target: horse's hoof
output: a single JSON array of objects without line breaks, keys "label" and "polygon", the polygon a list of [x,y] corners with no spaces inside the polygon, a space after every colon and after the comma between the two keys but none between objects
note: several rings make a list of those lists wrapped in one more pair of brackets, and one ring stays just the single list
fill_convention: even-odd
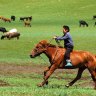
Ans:
[{"label": "horse's hoof", "polygon": [[96,90],[96,87],[93,89]]},{"label": "horse's hoof", "polygon": [[69,88],[69,85],[65,85],[65,87]]},{"label": "horse's hoof", "polygon": [[39,87],[42,87],[43,85],[41,83],[36,85]]},{"label": "horse's hoof", "polygon": [[48,81],[46,81],[46,85],[48,85]]}]

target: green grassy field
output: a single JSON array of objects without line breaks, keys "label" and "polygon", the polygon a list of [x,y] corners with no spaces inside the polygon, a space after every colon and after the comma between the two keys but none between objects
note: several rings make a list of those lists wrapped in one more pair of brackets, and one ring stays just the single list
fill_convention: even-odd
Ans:
[{"label": "green grassy field", "polygon": [[[48,66],[48,57],[47,59],[45,55],[42,55],[42,56],[46,62],[39,58],[31,59],[29,55],[32,49],[40,40],[44,40],[45,39],[49,41],[50,41],[53,36],[58,35],[56,36],[62,35],[62,26],[65,25],[69,25],[71,30],[71,34],[73,38],[75,47],[74,49],[77,50],[84,50],[89,51],[94,54],[96,54],[96,27],[94,27],[94,23],[96,20],[92,20],[94,14],[95,16],[96,14],[96,10],[95,12],[96,6],[96,0],[66,0],[6,0],[0,0],[0,16],[3,16],[9,19],[11,15],[15,15],[16,17],[16,21],[12,21],[11,23],[6,22],[6,23],[1,20],[0,21],[0,27],[4,27],[8,30],[12,29],[13,28],[17,28],[21,35],[19,40],[14,39],[10,40],[4,39],[6,40],[0,40],[0,64],[5,66],[6,68],[6,65],[13,66],[27,66],[29,67],[34,65],[35,66]],[[56,78],[56,73],[52,76],[55,77],[50,79],[50,85],[43,88],[38,88],[36,85],[37,83],[42,81],[43,72],[43,68],[41,74],[37,72],[38,73],[35,72],[29,73],[25,71],[25,73],[15,73],[13,76],[12,73],[14,71],[8,73],[9,70],[3,72],[1,69],[0,74],[0,79],[4,81],[9,83],[9,85],[0,87],[0,96],[52,96],[95,96],[96,94],[95,90],[93,90],[93,87],[89,85],[91,84],[82,87],[76,83],[77,85],[67,89],[63,86],[66,84],[73,78],[76,76],[68,72],[69,76],[71,75],[71,79],[66,80],[64,80]],[[19,18],[25,16],[33,16],[32,23],[31,21],[32,27],[24,27],[23,21],[19,21]],[[88,22],[89,26],[90,27],[79,27],[79,20],[83,20],[82,19]],[[59,73],[58,77],[62,74],[61,76],[65,79],[66,75]],[[78,82],[81,83],[79,84],[85,83],[86,80],[82,80]],[[55,41],[51,41],[52,44],[56,44]],[[92,78],[88,78],[89,84],[91,80],[91,79]],[[89,73],[84,75],[86,78],[87,74],[89,77]],[[0,33],[0,37],[2,35],[1,31]],[[63,42],[60,43],[63,45]]]}]

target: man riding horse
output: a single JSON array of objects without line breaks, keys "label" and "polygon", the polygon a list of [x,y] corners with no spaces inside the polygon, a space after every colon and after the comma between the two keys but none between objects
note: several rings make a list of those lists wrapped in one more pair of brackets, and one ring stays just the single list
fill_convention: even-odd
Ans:
[{"label": "man riding horse", "polygon": [[73,52],[73,46],[74,48],[72,37],[71,37],[69,32],[70,30],[68,26],[63,26],[63,31],[64,35],[61,37],[55,37],[57,36],[53,37],[53,38],[58,41],[59,40],[64,40],[64,47],[66,48],[62,48],[58,46],[54,45],[53,45],[49,43],[45,40],[40,41],[31,52],[30,55],[31,58],[34,58],[38,56],[43,53],[49,58],[50,66],[47,67],[44,71],[44,80],[40,83],[37,85],[40,87],[44,86],[45,84],[48,85],[48,80],[49,78],[56,69],[71,69],[78,68],[78,72],[76,78],[67,84],[66,87],[72,86],[75,82],[81,78],[82,74],[86,68],[87,69],[88,69],[94,82],[94,89],[96,89],[96,59],[95,55],[87,51],[78,51],[74,50]]},{"label": "man riding horse", "polygon": [[[66,51],[66,49],[64,48],[58,47],[60,46],[53,45],[49,43],[45,40],[43,40],[39,42],[31,52],[30,55],[31,58],[36,58],[34,57],[40,56],[40,54],[44,53],[49,59],[50,64],[44,71],[44,80],[40,83],[37,85],[40,87],[44,86],[45,84],[48,85],[48,80],[49,78],[56,69],[66,69],[65,62],[63,65],[62,63],[64,60],[64,55]],[[79,51],[73,50],[75,51],[72,51],[70,55],[70,59],[71,61],[73,66],[69,67],[71,66],[68,66],[67,69],[71,69],[78,68],[78,72],[76,78],[67,84],[66,87],[72,86],[75,82],[81,78],[82,74],[86,68],[87,69],[88,69],[95,84],[94,85],[94,89],[96,89],[96,59],[95,55],[94,55],[91,53],[87,51]]]}]

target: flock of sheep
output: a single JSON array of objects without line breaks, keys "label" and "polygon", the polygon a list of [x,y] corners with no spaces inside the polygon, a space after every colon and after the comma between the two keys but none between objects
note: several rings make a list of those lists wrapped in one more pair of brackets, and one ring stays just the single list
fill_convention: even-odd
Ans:
[{"label": "flock of sheep", "polygon": [[[19,39],[20,33],[16,30],[18,29],[12,29],[8,31],[9,30],[5,30],[7,29],[3,27],[0,27],[0,32],[3,32],[3,35],[1,36],[1,40],[5,38],[8,38],[10,40],[12,38],[17,37],[15,38]],[[23,21],[25,26],[27,26],[31,27],[31,23],[30,23],[32,19],[32,16],[28,16],[30,17],[20,17],[20,21]],[[2,16],[0,16],[0,19],[4,21],[5,22],[10,22],[11,24],[11,21],[15,21],[16,17],[15,16],[11,16],[11,18],[6,18]]]},{"label": "flock of sheep", "polygon": [[20,33],[16,30],[18,29],[12,29],[8,31],[3,27],[0,27],[0,31],[4,32],[3,33],[2,37],[1,35],[1,40],[5,38],[8,38],[10,40],[12,38],[17,37],[15,38],[19,39]]},{"label": "flock of sheep", "polygon": [[[18,29],[12,29],[8,31],[3,27],[0,27],[0,32],[3,32],[3,35],[1,36],[1,40],[5,38],[8,38],[10,40],[12,38],[17,37],[15,38],[19,39],[20,33],[16,30]],[[30,26],[31,27],[30,21],[32,20],[32,16],[28,16],[30,17],[20,17],[20,20],[23,21],[24,21],[25,26]],[[11,16],[10,20],[9,18],[7,18],[0,16],[0,19],[4,21],[4,22],[8,22],[15,21],[16,16],[15,18],[15,16]],[[83,26],[87,26],[88,28],[88,23],[86,21],[82,20],[79,21],[79,25],[80,27]],[[96,19],[96,15],[94,15],[93,18],[94,21]],[[94,24],[95,27],[96,23],[96,21]]]},{"label": "flock of sheep", "polygon": [[[80,27],[83,26],[84,28],[84,26],[88,27],[89,25],[86,21],[82,20],[79,21],[79,25]],[[96,15],[94,15],[93,18],[94,21],[96,18]],[[95,21],[94,26],[96,26],[96,21]]]}]

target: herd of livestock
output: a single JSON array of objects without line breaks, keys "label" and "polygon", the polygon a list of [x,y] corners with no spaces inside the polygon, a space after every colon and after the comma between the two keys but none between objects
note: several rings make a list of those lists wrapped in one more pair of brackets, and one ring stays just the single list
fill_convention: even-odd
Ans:
[{"label": "herd of livestock", "polygon": [[0,27],[0,32],[2,30],[3,31],[3,35],[1,36],[1,40],[5,38],[8,38],[10,40],[12,38],[17,37],[15,38],[19,39],[20,33],[16,30],[18,29],[12,29],[8,31],[7,32],[6,28],[2,27]]},{"label": "herd of livestock", "polygon": [[[0,27],[0,32],[3,32],[3,35],[1,36],[1,40],[5,38],[8,38],[10,40],[12,38],[17,37],[15,38],[19,39],[20,33],[16,30],[18,29],[12,29],[8,31],[8,29],[7,31],[5,27]],[[26,26],[32,27],[31,26],[31,24],[32,16],[28,16],[30,17],[20,17],[20,21],[23,21],[26,28]],[[5,22],[10,22],[11,24],[11,21],[15,21],[16,17],[15,16],[11,16],[11,18],[6,18],[2,16],[0,16],[0,19],[4,21]]]},{"label": "herd of livestock", "polygon": [[[30,17],[20,17],[20,19],[19,20],[24,22],[25,26],[30,26],[31,28],[31,24],[32,16],[28,16]],[[16,17],[17,16],[12,16],[9,18],[5,18],[7,17],[0,16],[0,19],[5,22],[10,22],[11,24],[11,21],[15,21]]]},{"label": "herd of livestock", "polygon": [[[1,36],[1,40],[5,38],[8,38],[10,40],[12,38],[17,37],[15,38],[19,39],[20,33],[16,30],[18,29],[12,29],[8,31],[9,30],[5,30],[7,29],[3,27],[0,27],[0,32],[3,32],[3,35]],[[32,16],[28,16],[30,17],[20,17],[19,20],[24,22],[25,28],[27,26],[31,27]],[[11,18],[6,18],[2,16],[0,16],[0,19],[4,21],[5,22],[10,22],[11,24],[11,21],[15,21],[16,19],[16,17],[14,16],[9,17]],[[84,26],[88,27],[90,25],[84,20],[80,20],[79,23],[80,28],[81,26],[85,27]],[[93,18],[94,21],[96,18],[96,15],[94,15]],[[95,21],[94,26],[96,26],[96,21]]]},{"label": "herd of livestock", "polygon": [[[79,21],[79,25],[80,27],[83,26],[84,28],[84,26],[88,27],[89,25],[86,21],[82,20]],[[96,15],[94,15],[93,18],[94,21],[96,19]],[[94,23],[94,26],[96,26],[96,20]]]},{"label": "herd of livestock", "polygon": [[[5,18],[4,16],[0,16],[0,20],[1,19],[6,22],[16,21],[15,20],[16,18],[17,17],[12,15],[10,18]],[[22,21],[26,20],[30,20],[31,21],[32,20],[32,16],[28,16],[30,17],[20,17],[21,22]]]}]

